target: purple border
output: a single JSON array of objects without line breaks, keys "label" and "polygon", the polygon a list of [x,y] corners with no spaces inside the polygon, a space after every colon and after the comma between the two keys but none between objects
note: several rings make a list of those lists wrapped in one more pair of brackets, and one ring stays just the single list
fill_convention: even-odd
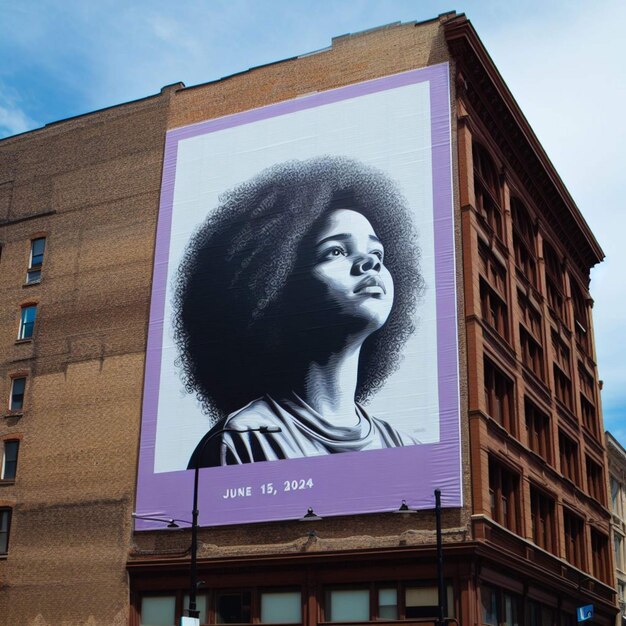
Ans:
[{"label": "purple border", "polygon": [[[462,506],[455,267],[452,194],[449,83],[449,65],[445,63],[365,82],[171,130],[166,135],[163,177],[157,232],[146,362],[136,509],[139,514],[159,514],[169,517],[188,519],[190,515],[193,471],[153,473],[167,273],[178,142],[188,138],[365,95],[427,81],[430,85],[434,228],[440,419],[440,443],[384,450],[319,457],[244,466],[205,469],[201,471],[200,520],[201,525],[233,524],[299,518],[310,505],[323,516],[389,511],[398,507],[398,489],[412,508],[433,508],[433,489],[441,487],[443,507]],[[223,500],[220,494],[225,488],[252,485],[255,495],[243,499]],[[314,489],[282,492],[284,480],[298,480],[314,477]],[[271,501],[259,494],[260,485],[270,482],[281,490]],[[158,529],[162,524],[136,520],[136,530]],[[340,481],[341,476],[349,476],[350,480]]]}]

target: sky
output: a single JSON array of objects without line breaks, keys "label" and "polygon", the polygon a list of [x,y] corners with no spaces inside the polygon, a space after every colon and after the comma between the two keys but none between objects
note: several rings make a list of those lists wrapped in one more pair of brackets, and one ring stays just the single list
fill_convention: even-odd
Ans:
[{"label": "sky", "polygon": [[451,10],[467,14],[604,251],[607,259],[593,270],[591,287],[599,377],[605,383],[602,395],[605,427],[626,447],[626,346],[622,330],[626,292],[626,215],[621,187],[625,160],[626,130],[621,111],[626,100],[626,42],[621,25],[626,21],[626,3],[622,0],[568,0],[504,2],[497,0],[248,0],[145,0],[99,0],[93,3],[82,0],[0,0],[0,138],[16,134],[65,118],[157,93],[165,85],[181,81],[190,87],[256,66],[330,46],[332,37],[398,21],[421,21]]}]

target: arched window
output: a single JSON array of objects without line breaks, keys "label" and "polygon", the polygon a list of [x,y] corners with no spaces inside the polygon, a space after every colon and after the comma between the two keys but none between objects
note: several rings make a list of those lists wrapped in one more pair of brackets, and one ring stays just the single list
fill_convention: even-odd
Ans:
[{"label": "arched window", "polygon": [[498,174],[493,161],[484,148],[475,142],[472,147],[474,171],[474,186],[477,210],[498,237],[503,240],[503,226],[501,206],[501,194]]},{"label": "arched window", "polygon": [[511,200],[511,210],[513,225],[513,240],[516,265],[520,271],[528,280],[533,286],[537,287],[536,250],[536,241],[534,228],[527,210],[523,203],[517,198],[513,197]]}]

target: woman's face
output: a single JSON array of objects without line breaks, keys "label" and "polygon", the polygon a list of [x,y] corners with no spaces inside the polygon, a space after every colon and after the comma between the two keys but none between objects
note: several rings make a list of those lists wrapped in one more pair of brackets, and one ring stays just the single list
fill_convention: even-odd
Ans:
[{"label": "woman's face", "polygon": [[[357,318],[365,322],[365,326],[371,333],[383,326],[389,315],[394,301],[394,288],[392,276],[384,264],[384,248],[369,221],[361,214],[351,209],[339,209],[329,213],[317,234],[314,243],[314,262],[312,268],[312,277],[324,291],[332,308],[344,315]],[[329,310],[331,317],[334,311]]]}]

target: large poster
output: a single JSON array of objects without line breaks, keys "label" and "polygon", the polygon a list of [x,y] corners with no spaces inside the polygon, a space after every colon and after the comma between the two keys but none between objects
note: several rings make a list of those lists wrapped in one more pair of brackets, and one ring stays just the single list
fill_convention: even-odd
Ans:
[{"label": "large poster", "polygon": [[[200,466],[200,524],[211,525],[300,518],[310,506],[321,516],[392,511],[405,500],[411,508],[433,508],[433,489],[441,488],[443,506],[461,506],[458,364],[448,65],[442,64],[316,94],[169,131],[166,138],[162,192],[157,234],[146,365],[136,511],[140,515],[190,519],[194,466]],[[154,522],[137,520],[137,529],[155,528]]]}]

